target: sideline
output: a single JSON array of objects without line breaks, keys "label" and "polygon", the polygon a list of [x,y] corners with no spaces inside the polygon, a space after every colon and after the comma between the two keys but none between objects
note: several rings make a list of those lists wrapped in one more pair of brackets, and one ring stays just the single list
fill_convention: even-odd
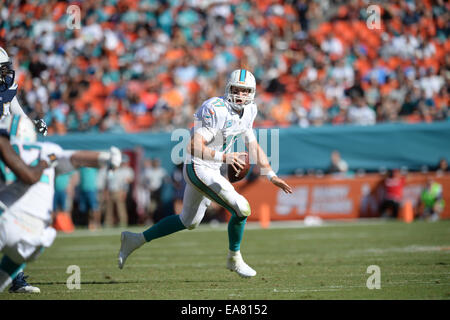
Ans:
[{"label": "sideline", "polygon": [[[303,220],[285,221],[272,221],[269,228],[264,230],[286,229],[309,228],[340,227],[363,226],[368,226],[401,223],[403,222],[389,220],[378,218],[358,218],[360,219],[344,220],[323,220],[320,225],[306,225]],[[57,238],[89,237],[120,236],[122,231],[141,232],[151,226],[149,225],[143,225],[141,226],[131,226],[123,229],[121,228],[104,228],[99,230],[93,231],[83,228],[78,227],[73,233],[68,233],[58,232]],[[200,224],[193,232],[200,232],[223,231],[227,230],[227,223],[208,223]],[[246,230],[262,230],[260,223],[252,221],[246,223]]]}]

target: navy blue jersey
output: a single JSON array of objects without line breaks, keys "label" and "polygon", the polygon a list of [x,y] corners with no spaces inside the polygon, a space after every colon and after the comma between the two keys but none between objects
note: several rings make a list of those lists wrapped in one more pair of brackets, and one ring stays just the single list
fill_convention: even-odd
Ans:
[{"label": "navy blue jersey", "polygon": [[17,83],[13,83],[12,87],[11,85],[7,90],[1,90],[0,88],[0,117],[8,115],[10,112],[10,104],[12,100],[13,100],[17,93],[18,86]]},{"label": "navy blue jersey", "polygon": [[9,139],[9,133],[6,129],[0,128],[0,136],[3,136]]}]

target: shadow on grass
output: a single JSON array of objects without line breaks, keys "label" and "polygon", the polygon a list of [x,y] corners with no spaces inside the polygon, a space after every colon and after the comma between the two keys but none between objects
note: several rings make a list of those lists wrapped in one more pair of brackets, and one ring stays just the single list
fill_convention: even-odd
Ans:
[{"label": "shadow on grass", "polygon": [[[184,280],[181,282],[190,283],[217,283],[222,282],[220,283],[233,282],[231,281],[226,279],[222,280],[212,279],[205,279],[201,280]],[[156,281],[159,282],[163,282],[161,281]],[[165,282],[167,282],[166,280]]]},{"label": "shadow on grass", "polygon": [[[143,281],[120,281],[111,280],[107,281],[81,281],[80,284],[83,285],[93,285],[102,284],[106,285],[115,284],[122,284],[143,283]],[[225,280],[227,279],[222,280],[212,279],[204,279],[200,280],[184,280],[180,282],[189,283],[219,283],[219,282],[223,283],[230,282],[230,280]],[[68,283],[60,281],[55,281],[53,282],[30,282],[31,285],[65,285]],[[160,283],[165,282],[163,283],[167,283],[167,280],[147,280],[147,282]],[[179,283],[179,280],[175,281]]]},{"label": "shadow on grass", "polygon": [[[121,284],[138,283],[142,283],[139,281],[117,281],[111,280],[109,281],[81,281],[80,284],[82,285],[86,285],[86,284],[90,285],[101,284]],[[36,285],[65,285],[68,283],[66,282],[34,282],[29,284]]]}]

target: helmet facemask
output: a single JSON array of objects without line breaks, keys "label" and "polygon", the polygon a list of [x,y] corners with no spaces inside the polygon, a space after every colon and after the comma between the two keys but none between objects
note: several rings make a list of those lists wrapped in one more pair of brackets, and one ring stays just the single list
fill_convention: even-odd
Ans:
[{"label": "helmet facemask", "polygon": [[4,91],[6,90],[13,85],[15,78],[15,72],[12,68],[12,64],[11,61],[7,61],[9,62],[4,62],[0,64],[0,91]]},{"label": "helmet facemask", "polygon": [[234,85],[235,84],[227,86],[226,99],[232,106],[235,110],[240,111],[247,105],[254,101],[255,92],[254,88],[250,87]]}]

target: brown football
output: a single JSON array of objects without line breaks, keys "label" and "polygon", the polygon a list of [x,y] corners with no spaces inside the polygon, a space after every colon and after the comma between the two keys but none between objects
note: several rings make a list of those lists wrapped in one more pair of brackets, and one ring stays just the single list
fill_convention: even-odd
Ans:
[{"label": "brown football", "polygon": [[243,160],[245,161],[245,165],[243,169],[239,169],[236,171],[229,163],[227,166],[227,173],[229,181],[232,183],[239,181],[246,177],[247,173],[248,173],[250,168],[249,157],[248,153],[245,153],[245,156],[242,156]]}]

